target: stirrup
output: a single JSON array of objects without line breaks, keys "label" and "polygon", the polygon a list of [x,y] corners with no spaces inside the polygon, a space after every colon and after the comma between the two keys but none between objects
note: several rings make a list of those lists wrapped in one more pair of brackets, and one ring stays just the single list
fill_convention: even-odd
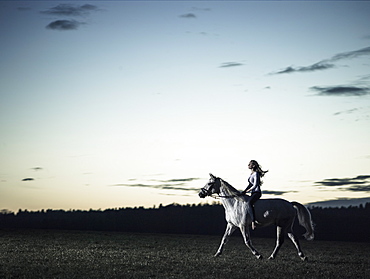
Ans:
[{"label": "stirrup", "polygon": [[252,230],[255,230],[257,225],[256,222],[252,222],[251,225]]},{"label": "stirrup", "polygon": [[261,226],[261,223],[257,221],[253,221],[252,223],[251,221],[252,230],[255,230],[260,224]]}]

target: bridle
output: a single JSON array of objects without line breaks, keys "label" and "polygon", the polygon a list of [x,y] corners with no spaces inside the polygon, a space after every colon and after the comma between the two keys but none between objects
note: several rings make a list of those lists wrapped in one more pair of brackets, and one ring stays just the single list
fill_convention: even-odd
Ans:
[{"label": "bridle", "polygon": [[[203,194],[206,196],[212,196],[213,192],[212,194],[211,190],[214,186],[216,182],[217,181],[212,181],[214,182],[210,182],[206,184],[211,186],[208,187],[208,190],[205,185],[203,188],[201,188],[202,195]],[[220,178],[215,178],[218,179]]]}]

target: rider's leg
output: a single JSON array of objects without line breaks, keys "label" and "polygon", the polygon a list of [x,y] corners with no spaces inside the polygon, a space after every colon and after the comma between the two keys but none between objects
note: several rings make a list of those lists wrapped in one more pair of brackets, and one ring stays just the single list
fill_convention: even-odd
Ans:
[{"label": "rider's leg", "polygon": [[253,194],[252,192],[251,198],[249,202],[251,207],[250,214],[251,215],[252,227],[253,231],[255,228],[255,222],[256,224],[255,215],[254,204],[261,196],[261,192],[254,192]]}]

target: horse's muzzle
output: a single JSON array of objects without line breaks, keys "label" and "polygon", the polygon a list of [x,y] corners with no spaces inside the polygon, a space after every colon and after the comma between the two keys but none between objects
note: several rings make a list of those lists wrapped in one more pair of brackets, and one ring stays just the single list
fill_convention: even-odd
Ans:
[{"label": "horse's muzzle", "polygon": [[200,198],[204,198],[208,195],[207,191],[203,188],[202,188],[199,193],[200,194],[198,194]]}]

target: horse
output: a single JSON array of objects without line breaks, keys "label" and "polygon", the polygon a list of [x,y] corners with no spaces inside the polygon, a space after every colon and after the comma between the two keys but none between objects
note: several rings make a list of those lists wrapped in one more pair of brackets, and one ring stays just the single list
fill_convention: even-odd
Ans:
[{"label": "horse", "polygon": [[[304,254],[300,246],[299,240],[293,232],[293,226],[296,215],[298,217],[299,224],[307,230],[304,236],[308,241],[314,239],[314,230],[311,215],[308,209],[298,202],[292,202],[282,199],[260,199],[254,205],[257,228],[272,225],[276,225],[277,229],[277,236],[276,245],[272,253],[268,259],[275,259],[284,241],[285,235],[287,234],[297,250],[299,257],[304,261],[309,260]],[[218,257],[222,254],[224,247],[232,233],[239,228],[243,237],[245,244],[257,259],[262,259],[262,255],[253,247],[250,237],[249,226],[251,225],[250,208],[248,201],[251,197],[242,194],[228,183],[220,178],[210,174],[211,177],[207,184],[200,190],[199,197],[203,198],[217,194],[221,200],[224,207],[227,224],[225,232],[222,238],[221,243],[214,257]]]}]

